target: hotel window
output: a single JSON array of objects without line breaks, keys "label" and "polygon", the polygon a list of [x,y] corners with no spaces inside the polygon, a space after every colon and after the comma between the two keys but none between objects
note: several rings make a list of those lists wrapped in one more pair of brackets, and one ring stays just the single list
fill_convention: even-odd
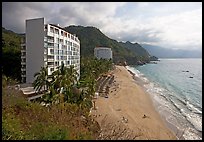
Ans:
[{"label": "hotel window", "polygon": [[59,62],[55,62],[55,66],[58,66],[59,64]]},{"label": "hotel window", "polygon": [[48,45],[45,41],[44,43],[44,47],[47,48]]},{"label": "hotel window", "polygon": [[50,32],[54,33],[54,28],[50,26]]},{"label": "hotel window", "polygon": [[69,42],[69,45],[72,46],[72,42]]},{"label": "hotel window", "polygon": [[53,54],[54,54],[54,49],[50,49],[50,53]]},{"label": "hotel window", "polygon": [[68,51],[68,55],[72,55],[72,52],[70,51]]},{"label": "hotel window", "polygon": [[47,37],[45,35],[44,40],[45,41],[47,41]]},{"label": "hotel window", "polygon": [[63,36],[63,31],[61,31],[61,36]]},{"label": "hotel window", "polygon": [[67,56],[64,56],[64,60],[67,60]]},{"label": "hotel window", "polygon": [[65,32],[64,31],[64,36],[67,37],[67,33]]},{"label": "hotel window", "polygon": [[60,44],[63,44],[63,39],[60,39]]},{"label": "hotel window", "polygon": [[54,48],[59,48],[59,44],[55,43],[54,44]]},{"label": "hotel window", "polygon": [[47,31],[47,25],[45,25],[44,28],[45,31]]},{"label": "hotel window", "polygon": [[50,68],[50,71],[54,71],[54,68]]},{"label": "hotel window", "polygon": [[55,34],[59,34],[59,30],[57,29],[55,29]]},{"label": "hotel window", "polygon": [[74,40],[74,36],[72,35],[71,34],[71,39]]},{"label": "hotel window", "polygon": [[59,39],[58,37],[56,40],[58,44],[60,40]]},{"label": "hotel window", "polygon": [[48,43],[48,48],[54,48],[54,44],[50,43]]},{"label": "hotel window", "polygon": [[48,55],[47,58],[50,59],[54,59],[54,56]]},{"label": "hotel window", "polygon": [[58,54],[58,50],[56,48],[54,51],[54,54]]}]

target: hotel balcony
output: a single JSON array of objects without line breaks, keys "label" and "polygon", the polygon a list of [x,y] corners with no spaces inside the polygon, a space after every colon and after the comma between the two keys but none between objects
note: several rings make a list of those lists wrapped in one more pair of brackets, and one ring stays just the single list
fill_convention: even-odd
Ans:
[{"label": "hotel balcony", "polygon": [[47,42],[52,43],[54,43],[54,40],[47,39]]},{"label": "hotel balcony", "polygon": [[54,67],[54,62],[48,62],[47,66],[50,67]]},{"label": "hotel balcony", "polygon": [[24,71],[26,71],[26,68],[21,68],[22,73]]},{"label": "hotel balcony", "polygon": [[21,59],[25,59],[26,57],[26,55],[21,55]]},{"label": "hotel balcony", "polygon": [[47,48],[54,48],[54,45],[48,45]]},{"label": "hotel balcony", "polygon": [[24,52],[26,52],[26,48],[25,47],[21,47],[21,53]]},{"label": "hotel balcony", "polygon": [[22,47],[27,45],[25,43],[21,43],[20,46]]},{"label": "hotel balcony", "polygon": [[26,62],[25,61],[21,61],[21,65],[26,65]]},{"label": "hotel balcony", "polygon": [[54,60],[54,58],[48,58],[47,61],[49,62],[53,62]]},{"label": "hotel balcony", "polygon": [[45,35],[50,36],[54,36],[55,34],[55,33],[47,31],[45,31]]}]

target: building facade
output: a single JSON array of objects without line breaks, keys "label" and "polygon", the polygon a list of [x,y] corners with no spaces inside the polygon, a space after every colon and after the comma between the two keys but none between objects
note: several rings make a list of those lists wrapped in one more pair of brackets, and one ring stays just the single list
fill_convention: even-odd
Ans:
[{"label": "building facade", "polygon": [[25,39],[21,39],[21,67],[22,75],[21,75],[23,84],[24,83],[33,83],[34,79],[34,75],[35,73],[40,71],[41,67],[48,67],[48,75],[51,75],[53,71],[57,70],[57,67],[64,63],[65,66],[68,67],[71,65],[75,65],[74,66],[80,76],[80,42],[78,38],[78,37],[69,33],[62,28],[58,25],[50,24],[44,24],[44,18],[38,18],[36,19],[32,19],[26,20],[26,30]]},{"label": "building facade", "polygon": [[112,59],[112,52],[111,48],[105,47],[98,47],[94,48],[94,56],[99,59]]}]

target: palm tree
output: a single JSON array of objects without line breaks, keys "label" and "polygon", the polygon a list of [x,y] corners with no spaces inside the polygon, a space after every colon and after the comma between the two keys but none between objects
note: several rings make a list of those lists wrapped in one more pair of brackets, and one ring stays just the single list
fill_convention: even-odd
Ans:
[{"label": "palm tree", "polygon": [[52,81],[50,82],[52,83],[55,90],[59,93],[60,93],[61,88],[65,85],[63,84],[64,82],[65,77],[66,73],[66,68],[63,63],[62,65],[58,67],[58,70],[54,71],[51,76]]},{"label": "palm tree", "polygon": [[75,70],[73,65],[71,65],[67,70],[67,76],[69,79],[71,83],[71,85],[75,85],[77,82],[77,78],[79,74],[78,74],[76,70]]},{"label": "palm tree", "polygon": [[67,101],[72,101],[71,99],[76,96],[73,96],[72,88],[76,85],[77,81],[77,78],[78,74],[76,70],[75,71],[74,66],[70,66],[70,68],[65,67],[63,63],[62,65],[58,67],[58,70],[54,71],[51,76],[51,83],[53,86],[54,90],[56,90],[55,94],[63,94],[64,96],[64,100]]},{"label": "palm tree", "polygon": [[77,100],[77,95],[73,92],[75,91],[72,91],[77,89],[78,82],[77,78],[78,74],[76,70],[75,70],[73,65],[70,66],[70,67],[66,69],[66,75],[63,83],[64,85],[64,89],[66,93],[64,94],[66,95],[65,98],[66,101],[72,102]]},{"label": "palm tree", "polygon": [[35,73],[34,76],[36,78],[33,83],[34,87],[35,90],[40,91],[44,86],[44,91],[48,89],[50,82],[48,80],[48,72],[47,67],[41,67],[41,68],[40,72]]}]

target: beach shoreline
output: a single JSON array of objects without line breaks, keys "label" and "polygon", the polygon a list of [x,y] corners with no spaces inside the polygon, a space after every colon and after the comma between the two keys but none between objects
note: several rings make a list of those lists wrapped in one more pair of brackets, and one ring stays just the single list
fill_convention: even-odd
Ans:
[{"label": "beach shoreline", "polygon": [[174,125],[167,121],[167,116],[171,114],[169,112],[165,112],[161,111],[161,113],[158,108],[162,106],[155,100],[154,99],[149,93],[150,92],[147,92],[147,90],[143,85],[144,81],[143,83],[142,80],[138,77],[133,72],[127,68],[126,68],[130,73],[135,81],[135,83],[141,87],[147,94],[149,94],[149,97],[151,97],[152,101],[156,111],[158,112],[162,120],[165,124],[177,138],[179,140],[185,140],[185,139],[182,134],[183,132],[183,131],[178,129],[177,126]]},{"label": "beach shoreline", "polygon": [[115,77],[114,85],[110,86],[110,91],[107,98],[99,97],[95,100],[96,110],[92,110],[91,114],[93,117],[99,124],[101,128],[101,131],[98,139],[124,139],[153,140],[177,140],[176,136],[166,125],[159,114],[154,107],[151,98],[147,92],[145,92],[143,88],[135,82],[134,73],[133,73],[123,66],[116,66],[116,69],[112,72]]}]

